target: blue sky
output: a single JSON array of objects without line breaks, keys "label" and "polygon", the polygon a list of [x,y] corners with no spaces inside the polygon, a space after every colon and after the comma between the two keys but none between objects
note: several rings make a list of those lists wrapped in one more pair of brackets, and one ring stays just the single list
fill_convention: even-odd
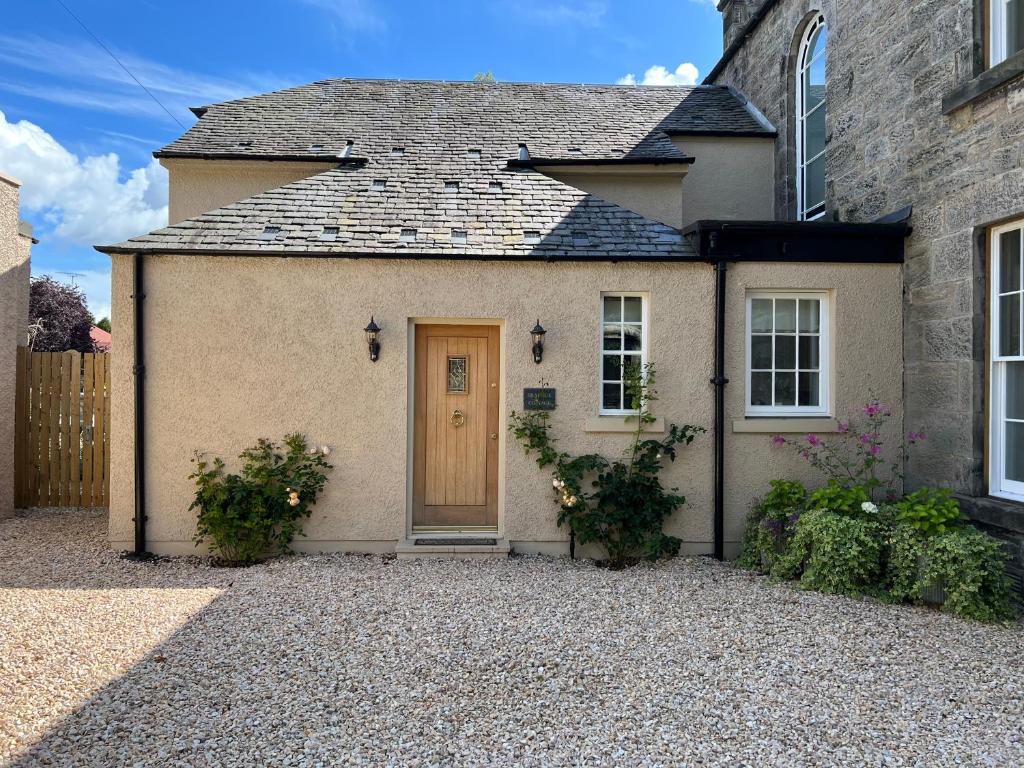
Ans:
[{"label": "blue sky", "polygon": [[195,122],[187,108],[334,76],[463,80],[488,69],[503,81],[681,83],[696,81],[711,68],[721,52],[721,22],[712,0],[670,0],[640,3],[605,0],[475,0],[442,3],[345,0],[62,0],[169,110],[169,116],[86,34],[56,0],[36,0],[7,7],[0,35],[0,170],[23,181],[21,216],[31,222],[41,243],[33,250],[33,273],[74,280],[85,290],[96,317],[109,314],[109,258],[92,250],[92,244],[115,242],[166,224],[166,175],[150,154]]}]

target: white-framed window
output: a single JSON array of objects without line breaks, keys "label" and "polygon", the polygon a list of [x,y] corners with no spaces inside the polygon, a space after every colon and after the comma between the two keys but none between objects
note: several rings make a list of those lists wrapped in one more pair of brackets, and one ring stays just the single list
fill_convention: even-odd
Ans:
[{"label": "white-framed window", "polygon": [[990,297],[990,358],[991,362],[989,416],[989,492],[996,496],[1024,500],[1024,349],[1022,345],[1022,300],[1024,293],[1022,282],[1022,241],[1024,237],[1024,220],[991,229]]},{"label": "white-framed window", "polygon": [[756,291],[747,295],[746,350],[746,414],[753,416],[796,416],[829,415],[829,309],[828,294],[824,292],[790,292]]},{"label": "white-framed window", "polygon": [[989,34],[988,46],[989,52],[989,66],[994,66],[998,64],[1024,49],[1024,0],[985,0],[987,7]]},{"label": "white-framed window", "polygon": [[796,174],[798,208],[797,212],[799,220],[813,220],[825,214],[826,157],[825,152],[826,130],[826,66],[827,28],[824,17],[820,14],[808,24],[798,50],[796,81]]},{"label": "white-framed window", "polygon": [[635,406],[629,399],[625,384],[625,374],[627,366],[643,366],[647,364],[648,335],[648,301],[644,293],[603,293],[601,297],[601,331],[599,413],[603,415],[627,415],[635,412]]}]

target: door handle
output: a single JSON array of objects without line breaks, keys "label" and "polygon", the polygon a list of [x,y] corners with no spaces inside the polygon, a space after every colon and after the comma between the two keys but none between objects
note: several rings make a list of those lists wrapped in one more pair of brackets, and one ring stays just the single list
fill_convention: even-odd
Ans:
[{"label": "door handle", "polygon": [[460,410],[456,409],[452,413],[450,417],[450,422],[453,426],[457,428],[462,426],[465,422],[466,418],[464,413]]}]

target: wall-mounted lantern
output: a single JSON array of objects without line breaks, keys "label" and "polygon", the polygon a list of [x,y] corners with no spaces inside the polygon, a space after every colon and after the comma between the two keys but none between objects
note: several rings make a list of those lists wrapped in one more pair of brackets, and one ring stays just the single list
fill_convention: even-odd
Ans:
[{"label": "wall-mounted lantern", "polygon": [[372,315],[371,320],[364,330],[366,335],[369,351],[370,361],[375,362],[379,359],[380,347],[379,336],[381,329],[375,322]]},{"label": "wall-mounted lantern", "polygon": [[540,364],[543,358],[545,329],[539,324],[539,317],[536,324],[531,332],[533,343],[532,349],[534,362]]}]

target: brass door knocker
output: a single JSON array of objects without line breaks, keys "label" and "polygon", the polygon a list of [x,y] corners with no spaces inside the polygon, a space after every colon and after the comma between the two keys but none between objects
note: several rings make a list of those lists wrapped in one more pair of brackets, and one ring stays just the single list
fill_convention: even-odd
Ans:
[{"label": "brass door knocker", "polygon": [[450,422],[453,426],[457,428],[462,426],[465,422],[465,414],[461,410],[455,409],[452,413],[450,417]]}]

